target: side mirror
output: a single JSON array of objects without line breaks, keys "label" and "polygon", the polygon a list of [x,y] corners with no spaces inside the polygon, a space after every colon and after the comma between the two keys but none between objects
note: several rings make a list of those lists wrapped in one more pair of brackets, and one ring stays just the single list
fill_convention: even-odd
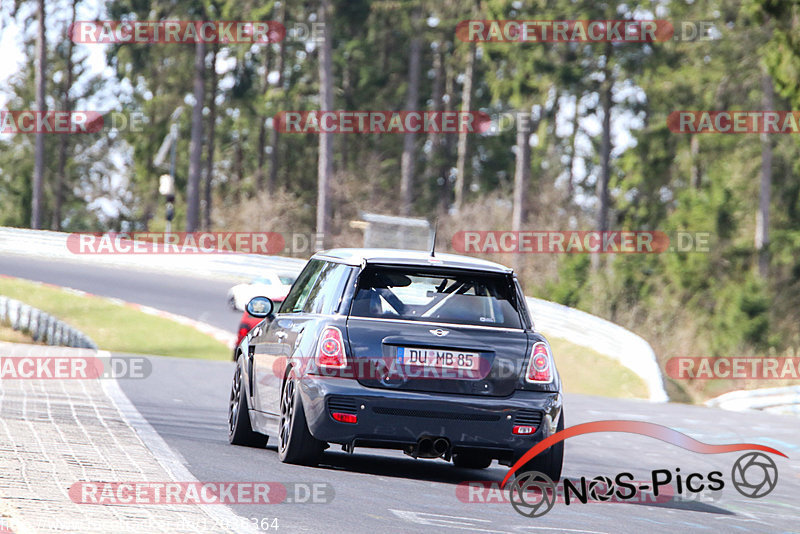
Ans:
[{"label": "side mirror", "polygon": [[274,306],[273,302],[269,298],[262,296],[256,296],[249,301],[246,306],[246,311],[252,316],[258,318],[266,318],[272,313]]}]

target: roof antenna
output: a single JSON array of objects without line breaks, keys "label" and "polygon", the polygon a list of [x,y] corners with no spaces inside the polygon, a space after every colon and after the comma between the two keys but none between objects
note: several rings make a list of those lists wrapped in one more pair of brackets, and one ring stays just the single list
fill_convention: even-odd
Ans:
[{"label": "roof antenna", "polygon": [[435,220],[434,225],[432,240],[430,254],[431,257],[435,257],[435,248],[436,238],[438,226],[438,216]]}]

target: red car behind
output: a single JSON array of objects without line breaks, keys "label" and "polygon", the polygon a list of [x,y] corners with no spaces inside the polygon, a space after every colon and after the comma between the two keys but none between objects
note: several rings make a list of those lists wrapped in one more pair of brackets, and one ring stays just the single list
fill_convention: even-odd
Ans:
[{"label": "red car behind", "polygon": [[[248,334],[251,329],[261,322],[261,319],[252,316],[245,310],[242,315],[238,329],[236,345],[237,347],[244,337]],[[276,309],[283,300],[283,298],[278,299],[272,299],[276,306]],[[265,320],[269,322],[269,319]]]}]

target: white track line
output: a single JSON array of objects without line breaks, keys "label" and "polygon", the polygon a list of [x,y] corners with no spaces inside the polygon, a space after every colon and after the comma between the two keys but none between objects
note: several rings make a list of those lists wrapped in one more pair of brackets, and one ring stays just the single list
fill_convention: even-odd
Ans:
[{"label": "white track line", "polygon": [[[136,432],[146,447],[150,450],[161,465],[175,481],[186,482],[200,482],[188,469],[183,458],[170,447],[131,402],[119,386],[116,379],[102,380],[104,391],[115,405],[123,418]],[[245,523],[244,518],[234,513],[228,506],[220,504],[206,504],[198,506],[221,526],[229,529],[235,526],[235,532],[256,534],[260,532],[249,522]],[[109,351],[98,351],[98,357],[111,357]]]}]

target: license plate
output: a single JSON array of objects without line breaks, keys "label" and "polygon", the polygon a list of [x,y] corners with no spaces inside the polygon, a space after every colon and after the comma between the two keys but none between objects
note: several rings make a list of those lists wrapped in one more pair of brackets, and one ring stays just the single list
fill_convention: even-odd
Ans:
[{"label": "license plate", "polygon": [[398,363],[412,365],[427,367],[433,367],[446,369],[469,370],[478,370],[480,365],[480,354],[473,352],[467,352],[436,349],[428,349],[404,347],[398,347],[397,352]]}]

